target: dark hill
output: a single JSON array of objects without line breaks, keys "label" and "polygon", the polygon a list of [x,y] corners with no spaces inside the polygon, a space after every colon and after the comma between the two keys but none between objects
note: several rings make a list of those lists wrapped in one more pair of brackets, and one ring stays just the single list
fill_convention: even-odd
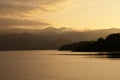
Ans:
[{"label": "dark hill", "polygon": [[[77,44],[76,48],[81,47],[83,44],[92,43],[100,37],[101,37],[105,38],[108,34],[118,32],[120,32],[120,29],[108,29],[94,30],[81,32],[79,31],[75,31],[71,29],[67,28],[56,28],[50,27],[40,30],[35,30],[19,29],[4,30],[0,30],[0,50],[39,50],[46,49],[44,50],[49,49],[57,49],[61,46],[65,44],[67,44],[74,45],[70,47],[69,46],[65,48],[67,48],[67,49],[71,48],[71,50],[74,46],[75,43],[76,45]],[[73,44],[69,44],[71,43],[74,43],[72,42],[76,42]],[[81,43],[81,41],[85,41],[83,42]],[[88,41],[89,39],[90,41],[90,42]],[[79,40],[80,42],[78,42]],[[76,43],[77,42],[79,43]],[[81,45],[78,45],[79,44]]]},{"label": "dark hill", "polygon": [[69,50],[76,51],[80,52],[78,51],[83,52],[119,52],[120,50],[120,33],[115,33],[117,34],[112,34],[108,35],[105,39],[101,38],[100,37],[97,41],[91,42],[92,41],[84,42],[80,42],[75,44],[74,42],[74,44],[64,45],[58,50]]}]

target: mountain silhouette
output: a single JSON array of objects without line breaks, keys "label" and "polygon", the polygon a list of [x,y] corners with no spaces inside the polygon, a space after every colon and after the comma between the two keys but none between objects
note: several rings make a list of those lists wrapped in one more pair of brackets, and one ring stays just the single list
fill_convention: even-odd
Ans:
[{"label": "mountain silhouette", "polygon": [[83,52],[120,52],[120,33],[114,33],[116,34],[111,34],[106,37],[105,39],[101,38],[100,38],[96,41],[81,42],[71,44],[67,45],[63,45],[62,48],[61,46],[59,50],[69,50],[76,51],[80,52],[78,51]]},{"label": "mountain silhouette", "polygon": [[[98,30],[84,31],[84,32],[72,30],[73,29],[62,27],[64,28],[56,28],[50,27],[40,30],[32,30],[22,29],[18,29],[4,30],[6,31],[0,30],[0,50],[37,50],[48,49],[46,50],[51,49],[57,49],[61,46],[65,44],[68,44],[73,43],[77,44],[77,42],[80,42],[82,46],[84,44],[90,43],[94,43],[93,42],[98,39],[96,38],[102,37],[104,38],[109,34],[117,32],[120,32],[120,29],[104,29]],[[81,41],[84,41],[84,43],[81,43]],[[90,41],[90,42],[88,41],[89,39]],[[78,46],[80,46],[80,45],[76,45]]]}]

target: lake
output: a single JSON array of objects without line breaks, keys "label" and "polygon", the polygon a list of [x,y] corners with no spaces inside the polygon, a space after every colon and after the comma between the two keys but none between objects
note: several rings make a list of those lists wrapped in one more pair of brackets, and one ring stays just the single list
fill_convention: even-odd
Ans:
[{"label": "lake", "polygon": [[61,51],[51,50],[39,50],[37,51],[1,51],[0,54],[0,80],[120,80],[120,59],[118,58],[111,58],[103,56],[85,55],[78,55],[81,54],[97,54],[93,52],[92,53],[78,52]]}]

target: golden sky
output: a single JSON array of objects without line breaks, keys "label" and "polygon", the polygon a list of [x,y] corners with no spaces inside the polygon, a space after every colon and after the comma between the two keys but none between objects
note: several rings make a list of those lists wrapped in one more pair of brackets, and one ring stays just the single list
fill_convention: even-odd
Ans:
[{"label": "golden sky", "polygon": [[85,30],[97,29],[114,28],[120,28],[120,0],[4,0],[0,1],[0,21],[1,29],[4,28],[4,29],[11,28],[24,28],[37,29],[51,26],[56,27],[69,27],[74,29]]}]

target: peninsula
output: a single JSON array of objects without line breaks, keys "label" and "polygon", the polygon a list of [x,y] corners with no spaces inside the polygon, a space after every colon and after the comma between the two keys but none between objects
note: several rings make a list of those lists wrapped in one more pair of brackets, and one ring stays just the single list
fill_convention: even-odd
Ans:
[{"label": "peninsula", "polygon": [[83,41],[81,42],[82,41],[75,43],[69,44],[61,46],[59,49],[60,50],[69,50],[77,52],[120,52],[120,33],[116,33],[108,35],[104,40],[104,38],[100,38],[96,41]]}]

